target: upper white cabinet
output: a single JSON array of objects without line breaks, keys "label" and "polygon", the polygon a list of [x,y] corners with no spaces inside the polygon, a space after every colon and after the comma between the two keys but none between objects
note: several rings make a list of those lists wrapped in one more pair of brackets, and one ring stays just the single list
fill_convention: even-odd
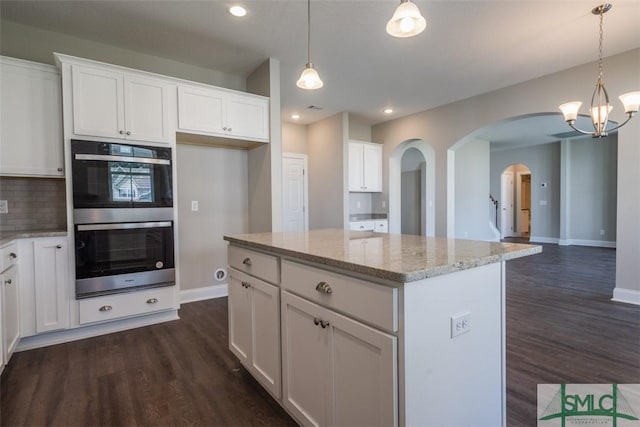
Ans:
[{"label": "upper white cabinet", "polygon": [[357,141],[349,141],[349,192],[382,192],[382,145],[372,143]]},{"label": "upper white cabinet", "polygon": [[1,84],[0,129],[0,175],[22,176],[64,177],[63,147],[61,78],[59,73],[55,67],[7,57],[0,57],[0,80]]},{"label": "upper white cabinet", "polygon": [[142,141],[171,143],[173,137],[170,116],[170,102],[169,93],[175,86],[161,80],[111,69],[73,65],[72,76],[73,132],[78,135],[106,137]]},{"label": "upper white cabinet", "polygon": [[181,132],[265,142],[269,141],[269,104],[268,99],[257,95],[235,93],[208,87],[182,85],[178,86],[178,131]]}]

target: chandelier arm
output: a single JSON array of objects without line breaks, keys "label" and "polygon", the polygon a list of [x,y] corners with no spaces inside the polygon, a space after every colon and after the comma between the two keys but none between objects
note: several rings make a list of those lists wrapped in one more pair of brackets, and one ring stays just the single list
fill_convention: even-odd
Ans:
[{"label": "chandelier arm", "polygon": [[568,121],[567,123],[571,128],[580,133],[587,135],[593,135],[596,133],[594,132],[590,132],[584,131],[576,127],[573,123]]},{"label": "chandelier arm", "polygon": [[627,113],[628,116],[626,120],[620,124],[610,129],[606,129],[606,131],[607,133],[612,132],[620,128],[630,121],[633,116],[633,113]]}]

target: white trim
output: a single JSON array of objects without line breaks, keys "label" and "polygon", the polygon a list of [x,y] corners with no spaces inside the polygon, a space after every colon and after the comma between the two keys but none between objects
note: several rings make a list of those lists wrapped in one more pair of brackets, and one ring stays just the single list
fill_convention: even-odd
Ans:
[{"label": "white trim", "polygon": [[561,239],[558,241],[558,245],[563,246],[568,246],[572,245],[581,246],[597,247],[610,248],[616,248],[616,242],[614,241],[587,240],[583,239]]},{"label": "white trim", "polygon": [[528,240],[532,243],[542,243],[559,244],[559,238],[545,237],[531,236]]},{"label": "white trim", "polygon": [[228,295],[228,286],[225,282],[224,284],[201,287],[191,289],[181,290],[180,293],[180,303],[182,304],[204,300],[225,297]]},{"label": "white trim", "polygon": [[172,310],[163,312],[141,316],[133,318],[87,326],[78,328],[49,333],[22,338],[17,346],[16,351],[22,351],[79,340],[117,332],[156,324],[174,320],[179,320],[178,310]]},{"label": "white trim", "polygon": [[631,304],[640,305],[640,291],[629,289],[620,288],[616,287],[613,292],[613,296],[611,300],[613,301],[627,303]]}]

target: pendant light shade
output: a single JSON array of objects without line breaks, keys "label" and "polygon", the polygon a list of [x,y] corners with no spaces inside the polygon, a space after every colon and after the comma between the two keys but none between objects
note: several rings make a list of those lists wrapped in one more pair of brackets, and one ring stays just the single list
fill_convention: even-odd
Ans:
[{"label": "pendant light shade", "polygon": [[308,30],[307,34],[308,50],[308,59],[304,69],[301,74],[301,75],[296,84],[300,88],[308,90],[312,90],[317,89],[323,87],[323,83],[319,76],[318,72],[314,67],[310,59],[310,34],[311,30],[310,28],[311,24],[310,11],[310,0],[308,0]]},{"label": "pendant light shade", "polygon": [[387,33],[395,37],[411,37],[420,34],[426,27],[426,20],[421,14],[417,6],[409,0],[401,0],[400,4],[396,9],[392,17],[388,22],[386,28]]},{"label": "pendant light shade", "polygon": [[301,75],[296,84],[299,88],[311,90],[316,89],[323,87],[323,83],[318,74],[312,63],[307,63]]}]

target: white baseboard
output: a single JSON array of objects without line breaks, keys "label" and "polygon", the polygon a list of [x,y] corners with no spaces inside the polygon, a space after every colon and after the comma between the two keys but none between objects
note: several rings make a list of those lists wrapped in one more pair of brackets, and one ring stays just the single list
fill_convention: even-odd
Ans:
[{"label": "white baseboard", "polygon": [[616,242],[614,241],[587,240],[587,239],[562,239],[557,243],[561,246],[568,246],[572,245],[583,246],[597,247],[612,248],[616,248]]},{"label": "white baseboard", "polygon": [[612,301],[627,303],[631,304],[640,305],[640,291],[628,289],[620,288],[615,287],[613,294]]},{"label": "white baseboard", "polygon": [[228,287],[226,283],[225,284],[201,287],[197,288],[182,290],[180,292],[180,300],[181,304],[216,298],[225,297],[228,295]]},{"label": "white baseboard", "polygon": [[531,243],[543,243],[558,244],[560,239],[556,238],[548,237],[534,236],[530,236],[529,241]]},{"label": "white baseboard", "polygon": [[115,321],[54,332],[28,337],[22,338],[16,348],[16,351],[22,351],[79,340],[107,334],[151,325],[179,319],[177,309],[168,311]]}]

